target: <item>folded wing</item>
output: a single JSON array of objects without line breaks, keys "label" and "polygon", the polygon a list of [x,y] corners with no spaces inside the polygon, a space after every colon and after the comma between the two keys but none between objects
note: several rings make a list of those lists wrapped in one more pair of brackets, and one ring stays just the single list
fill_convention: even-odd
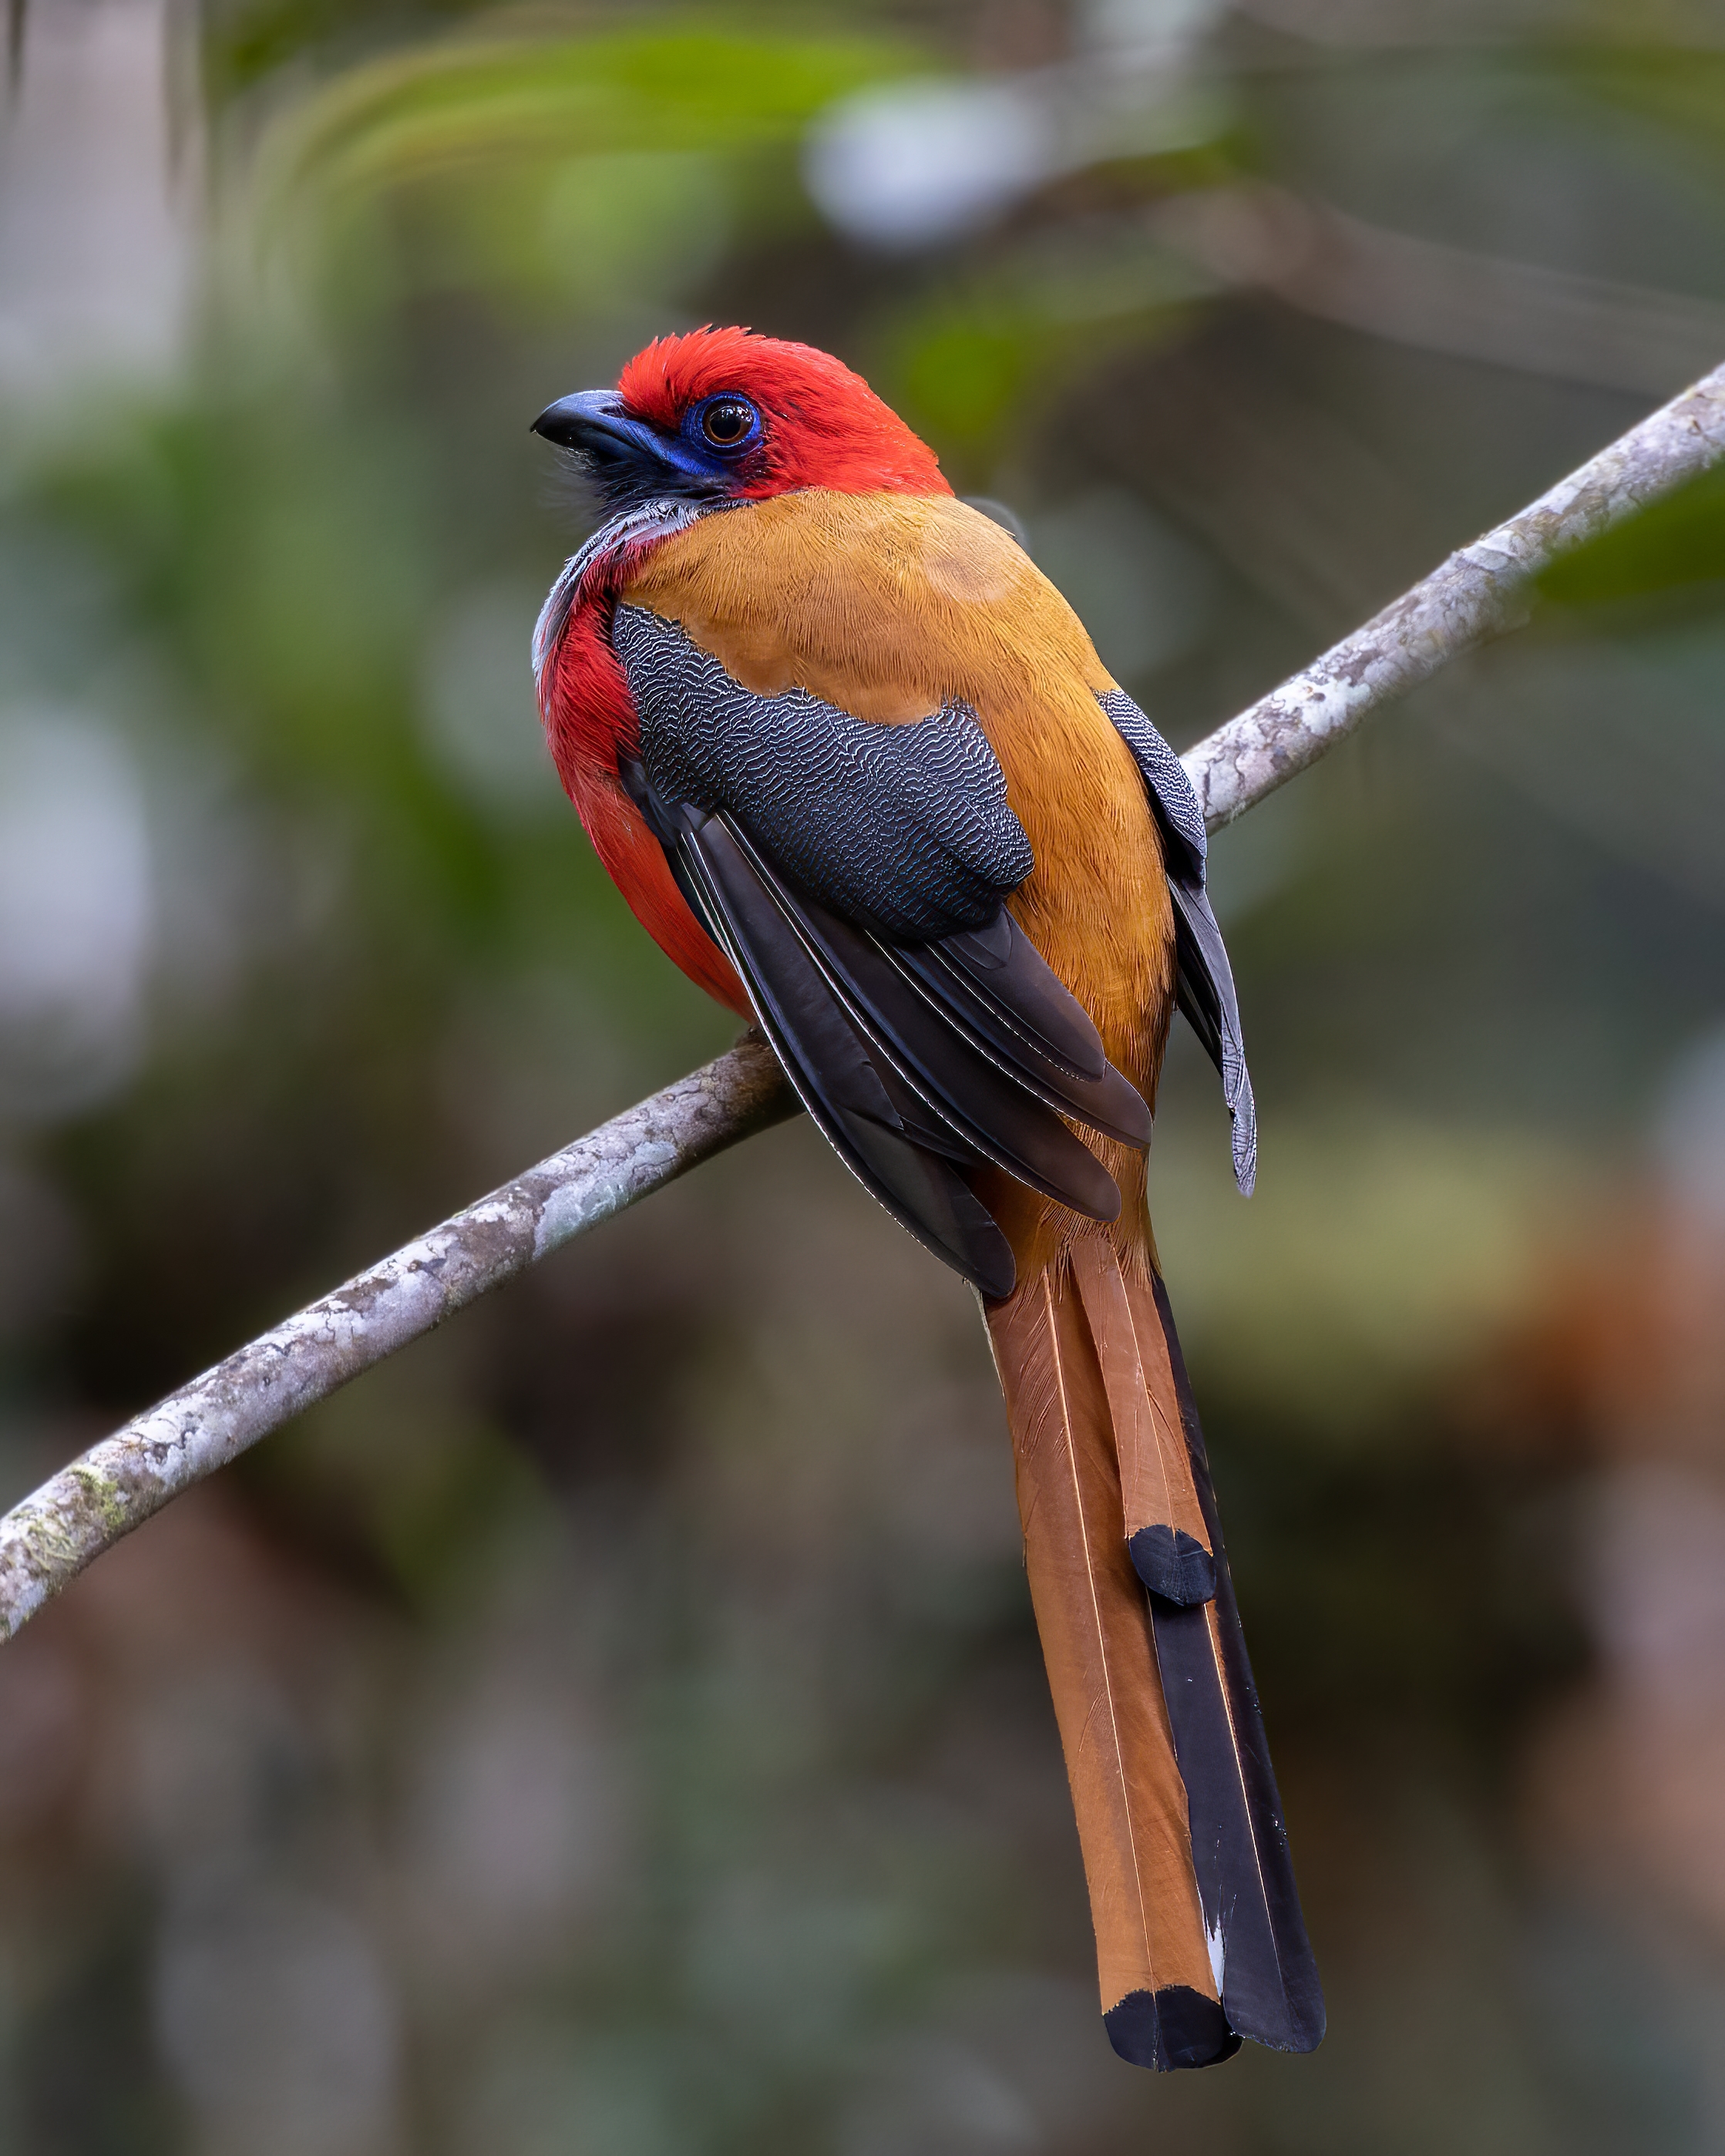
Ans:
[{"label": "folded wing", "polygon": [[1006,911],[1004,901],[1034,865],[998,764],[973,715],[957,704],[914,726],[867,726],[802,690],[769,698],[747,690],[675,624],[637,608],[619,607],[613,634],[641,720],[641,757],[621,777],[665,851],[685,896],[744,978],[760,1021],[811,1114],[865,1187],[932,1251],[992,1298],[1011,1292],[1015,1269],[1006,1240],[969,1186],[968,1172],[989,1163],[1086,1217],[1108,1221],[1119,1214],[1118,1187],[1067,1119],[1140,1147],[1150,1141],[1150,1116],[1137,1091],[1108,1062],[1094,1026]]}]

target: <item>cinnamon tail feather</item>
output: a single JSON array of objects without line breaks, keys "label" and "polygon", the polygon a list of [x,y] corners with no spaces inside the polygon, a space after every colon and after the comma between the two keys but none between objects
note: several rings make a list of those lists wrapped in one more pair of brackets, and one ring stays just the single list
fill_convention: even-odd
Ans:
[{"label": "cinnamon tail feather", "polygon": [[1295,1887],[1280,1807],[1227,1567],[1207,1465],[1164,1291],[1146,1262],[1122,1258],[1105,1231],[1085,1229],[1052,1264],[986,1310],[1012,1429],[1030,1585],[1068,1768],[1095,1922],[1103,2018],[1116,2051],[1133,2062],[1164,2070],[1206,2065],[1231,2056],[1244,2036],[1281,2050],[1309,2051],[1323,2034],[1322,2001]]}]

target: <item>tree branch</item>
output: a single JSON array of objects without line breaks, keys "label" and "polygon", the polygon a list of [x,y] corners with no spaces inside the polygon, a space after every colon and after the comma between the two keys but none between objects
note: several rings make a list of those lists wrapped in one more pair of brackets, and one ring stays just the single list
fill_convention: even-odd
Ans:
[{"label": "tree branch", "polygon": [[[279,1325],[84,1454],[0,1519],[0,1638],[8,1638],[91,1560],[168,1502],[306,1408],[555,1249],[734,1143],[791,1115],[797,1104],[768,1048],[747,1038],[729,1053],[603,1126]],[[1233,821],[1383,707],[1463,654],[1527,619],[1534,580],[1555,558],[1625,520],[1649,501],[1725,459],[1725,366],[1667,404],[1512,519],[1456,553],[1389,608],[1188,752],[1184,759],[1212,831]]]},{"label": "tree branch", "polygon": [[728,1053],[602,1126],[290,1317],[83,1454],[0,1520],[0,1639],[9,1638],[50,1597],[99,1554],[167,1502],[295,1415],[541,1258],[735,1143],[792,1115],[798,1106],[766,1044],[747,1035]]},{"label": "tree branch", "polygon": [[1663,407],[1508,521],[1450,556],[1439,568],[1303,670],[1197,745],[1184,758],[1212,831],[1228,824],[1353,731],[1368,715],[1409,691],[1451,661],[1529,619],[1535,580],[1555,559],[1625,521],[1649,501],[1725,459],[1725,365]]}]

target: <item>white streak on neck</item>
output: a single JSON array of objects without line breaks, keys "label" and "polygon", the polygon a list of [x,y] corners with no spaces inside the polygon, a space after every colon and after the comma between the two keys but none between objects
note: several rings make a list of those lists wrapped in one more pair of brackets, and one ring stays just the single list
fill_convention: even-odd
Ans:
[{"label": "white streak on neck", "polygon": [[570,616],[582,584],[588,574],[628,547],[645,541],[665,537],[685,527],[719,504],[665,498],[616,513],[599,526],[567,561],[552,587],[536,622],[531,646],[532,663],[536,684]]}]

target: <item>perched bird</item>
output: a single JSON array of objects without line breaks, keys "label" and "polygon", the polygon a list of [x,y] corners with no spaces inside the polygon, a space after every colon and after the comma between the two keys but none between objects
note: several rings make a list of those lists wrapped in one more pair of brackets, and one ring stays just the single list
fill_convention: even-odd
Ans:
[{"label": "perched bird", "polygon": [[1153,1102],[1172,1012],[1183,1011],[1221,1070],[1240,1187],[1253,1182],[1255,1124],[1230,965],[1205,891],[1205,825],[1178,758],[1103,667],[1076,616],[1005,529],[955,498],[932,452],[851,371],[823,352],[727,327],[653,342],[608,389],[562,397],[532,424],[578,459],[608,513],[553,585],[534,639],[541,709],[557,767],[603,863],[647,932],[694,981],[762,1030],[814,1121],[867,1190],[980,1295],[1009,1415],[1029,1577],[1070,1777],[1094,1918],[1105,2025],[1122,2056],[1159,2069],[1205,2066],[1253,2041],[1297,2051],[1319,2042],[1324,2018],[1199,1427],[1152,1239],[1144,1183]]}]

